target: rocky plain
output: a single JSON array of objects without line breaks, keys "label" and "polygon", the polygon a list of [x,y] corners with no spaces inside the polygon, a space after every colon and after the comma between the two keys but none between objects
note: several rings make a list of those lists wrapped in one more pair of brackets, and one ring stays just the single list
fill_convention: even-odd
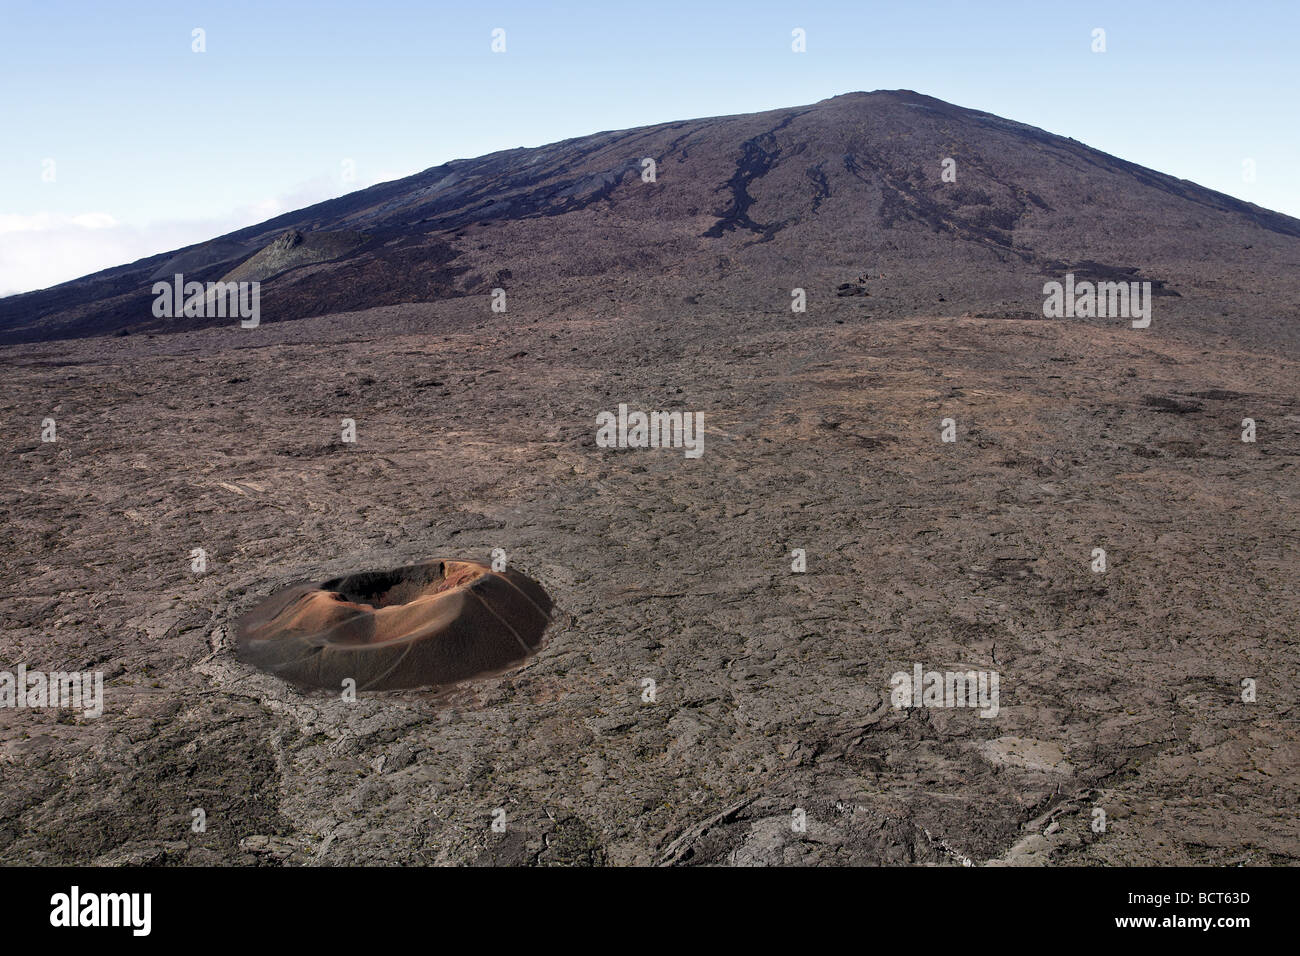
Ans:
[{"label": "rocky plain", "polygon": [[[263,323],[158,321],[148,310],[149,279],[176,267],[167,257],[3,303],[0,668],[104,673],[104,713],[0,707],[0,858],[7,863],[633,865],[1295,865],[1300,859],[1298,462],[1300,458],[1300,223],[1093,153],[1077,143],[908,93],[844,96],[799,110],[611,134],[488,160],[484,183],[439,169],[401,193],[464,210],[413,213],[382,187],[179,257],[210,275],[264,276]],[[279,587],[442,557],[486,561],[498,549],[556,602],[542,650],[514,668],[450,686],[346,696],[298,689],[238,659],[234,622]],[[1120,318],[1044,319],[1042,284],[1068,271],[1156,282],[1150,328]],[[596,417],[619,406],[703,414],[704,453],[597,446]],[[998,674],[998,710],[895,706],[890,677],[923,669]],[[659,158],[656,183],[638,177],[641,155]],[[552,164],[515,187],[495,176]],[[939,170],[955,154],[962,196]],[[506,289],[508,310],[494,313],[492,288]]]}]

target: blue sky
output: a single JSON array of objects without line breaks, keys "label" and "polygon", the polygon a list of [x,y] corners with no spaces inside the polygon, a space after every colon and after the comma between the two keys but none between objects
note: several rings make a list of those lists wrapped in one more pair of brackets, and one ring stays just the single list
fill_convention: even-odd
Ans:
[{"label": "blue sky", "polygon": [[[0,294],[35,288],[213,236],[325,198],[461,157],[662,121],[800,105],[849,91],[906,88],[1045,128],[1130,160],[1300,217],[1299,57],[1291,49],[1300,26],[1300,4],[1285,2],[892,2],[602,3],[278,2],[79,2],[0,0]],[[807,53],[791,52],[791,30],[806,30]],[[506,30],[506,53],[491,52],[491,31]],[[1093,29],[1106,30],[1106,53],[1091,52]],[[205,30],[206,53],[192,52],[192,29]],[[1243,175],[1246,159],[1254,161],[1254,181]]]}]

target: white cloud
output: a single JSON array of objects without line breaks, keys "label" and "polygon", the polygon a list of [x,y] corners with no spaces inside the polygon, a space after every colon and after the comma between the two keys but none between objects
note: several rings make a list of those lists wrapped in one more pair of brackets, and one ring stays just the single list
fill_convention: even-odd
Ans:
[{"label": "white cloud", "polygon": [[72,223],[86,229],[97,229],[112,228],[120,224],[112,215],[105,213],[89,213],[71,218]]},{"label": "white cloud", "polygon": [[14,214],[0,214],[0,235],[11,233],[48,231],[70,223],[84,229],[109,228],[118,224],[111,215],[104,213],[90,213],[72,217],[68,217],[45,212],[28,215]]}]

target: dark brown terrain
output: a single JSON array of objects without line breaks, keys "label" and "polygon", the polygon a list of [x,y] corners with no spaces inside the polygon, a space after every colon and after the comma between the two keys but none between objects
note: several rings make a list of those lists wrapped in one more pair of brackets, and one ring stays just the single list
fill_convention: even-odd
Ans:
[{"label": "dark brown terrain", "polygon": [[[908,92],[843,95],[808,107],[622,131],[451,163],[194,247],[0,302],[4,621],[0,669],[103,670],[104,715],[0,707],[0,859],[29,863],[988,864],[1292,864],[1300,862],[1298,462],[1300,458],[1300,222],[1126,162],[1040,130]],[[556,602],[541,651],[515,668],[448,687],[341,695],[300,690],[237,657],[235,622],[282,586],[446,557],[485,562],[496,548]],[[150,285],[180,270],[189,280],[260,279],[262,324],[152,317]],[[1154,321],[1042,318],[1043,283],[1065,275],[1153,282]],[[619,405],[703,413],[705,453],[597,447],[595,416]],[[1000,674],[1000,712],[890,706],[890,676],[914,666]],[[807,289],[808,312],[791,312],[791,289]],[[940,182],[942,158],[957,160],[957,183]],[[641,158],[657,160],[657,182],[641,182]],[[507,290],[508,312],[490,311],[494,287]],[[357,442],[340,441],[341,419],[356,420]],[[208,552],[207,572],[190,571],[193,548]],[[794,548],[807,550],[807,573],[790,571]],[[57,420],[58,441],[40,441],[44,418]],[[957,442],[939,441],[944,418],[956,421]],[[1093,548],[1106,549],[1108,570],[1091,571]],[[1242,442],[1242,419],[1256,421],[1257,442]]]}]

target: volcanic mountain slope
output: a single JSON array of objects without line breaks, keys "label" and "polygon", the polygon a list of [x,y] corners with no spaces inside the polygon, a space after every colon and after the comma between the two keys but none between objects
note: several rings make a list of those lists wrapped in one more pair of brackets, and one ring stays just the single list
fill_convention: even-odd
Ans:
[{"label": "volcanic mountain slope", "polygon": [[[1113,157],[1039,129],[907,91],[844,94],[807,107],[669,123],[459,160],[316,205],[213,240],[44,290],[0,300],[0,341],[26,341],[140,331],[179,331],[226,319],[155,319],[151,283],[181,272],[187,280],[261,279],[263,321],[272,322],[384,305],[482,295],[499,285],[519,301],[552,315],[603,300],[710,304],[710,300],[787,312],[791,289],[806,288],[812,311],[825,301],[848,297],[865,315],[902,317],[936,310],[1016,317],[1039,313],[1043,282],[1072,270],[1082,278],[1150,279],[1159,298],[1157,322],[1174,319],[1260,340],[1294,341],[1294,316],[1300,297],[1300,221]],[[956,182],[940,179],[946,158],[955,160]],[[647,157],[656,163],[653,183],[641,176]]]}]

